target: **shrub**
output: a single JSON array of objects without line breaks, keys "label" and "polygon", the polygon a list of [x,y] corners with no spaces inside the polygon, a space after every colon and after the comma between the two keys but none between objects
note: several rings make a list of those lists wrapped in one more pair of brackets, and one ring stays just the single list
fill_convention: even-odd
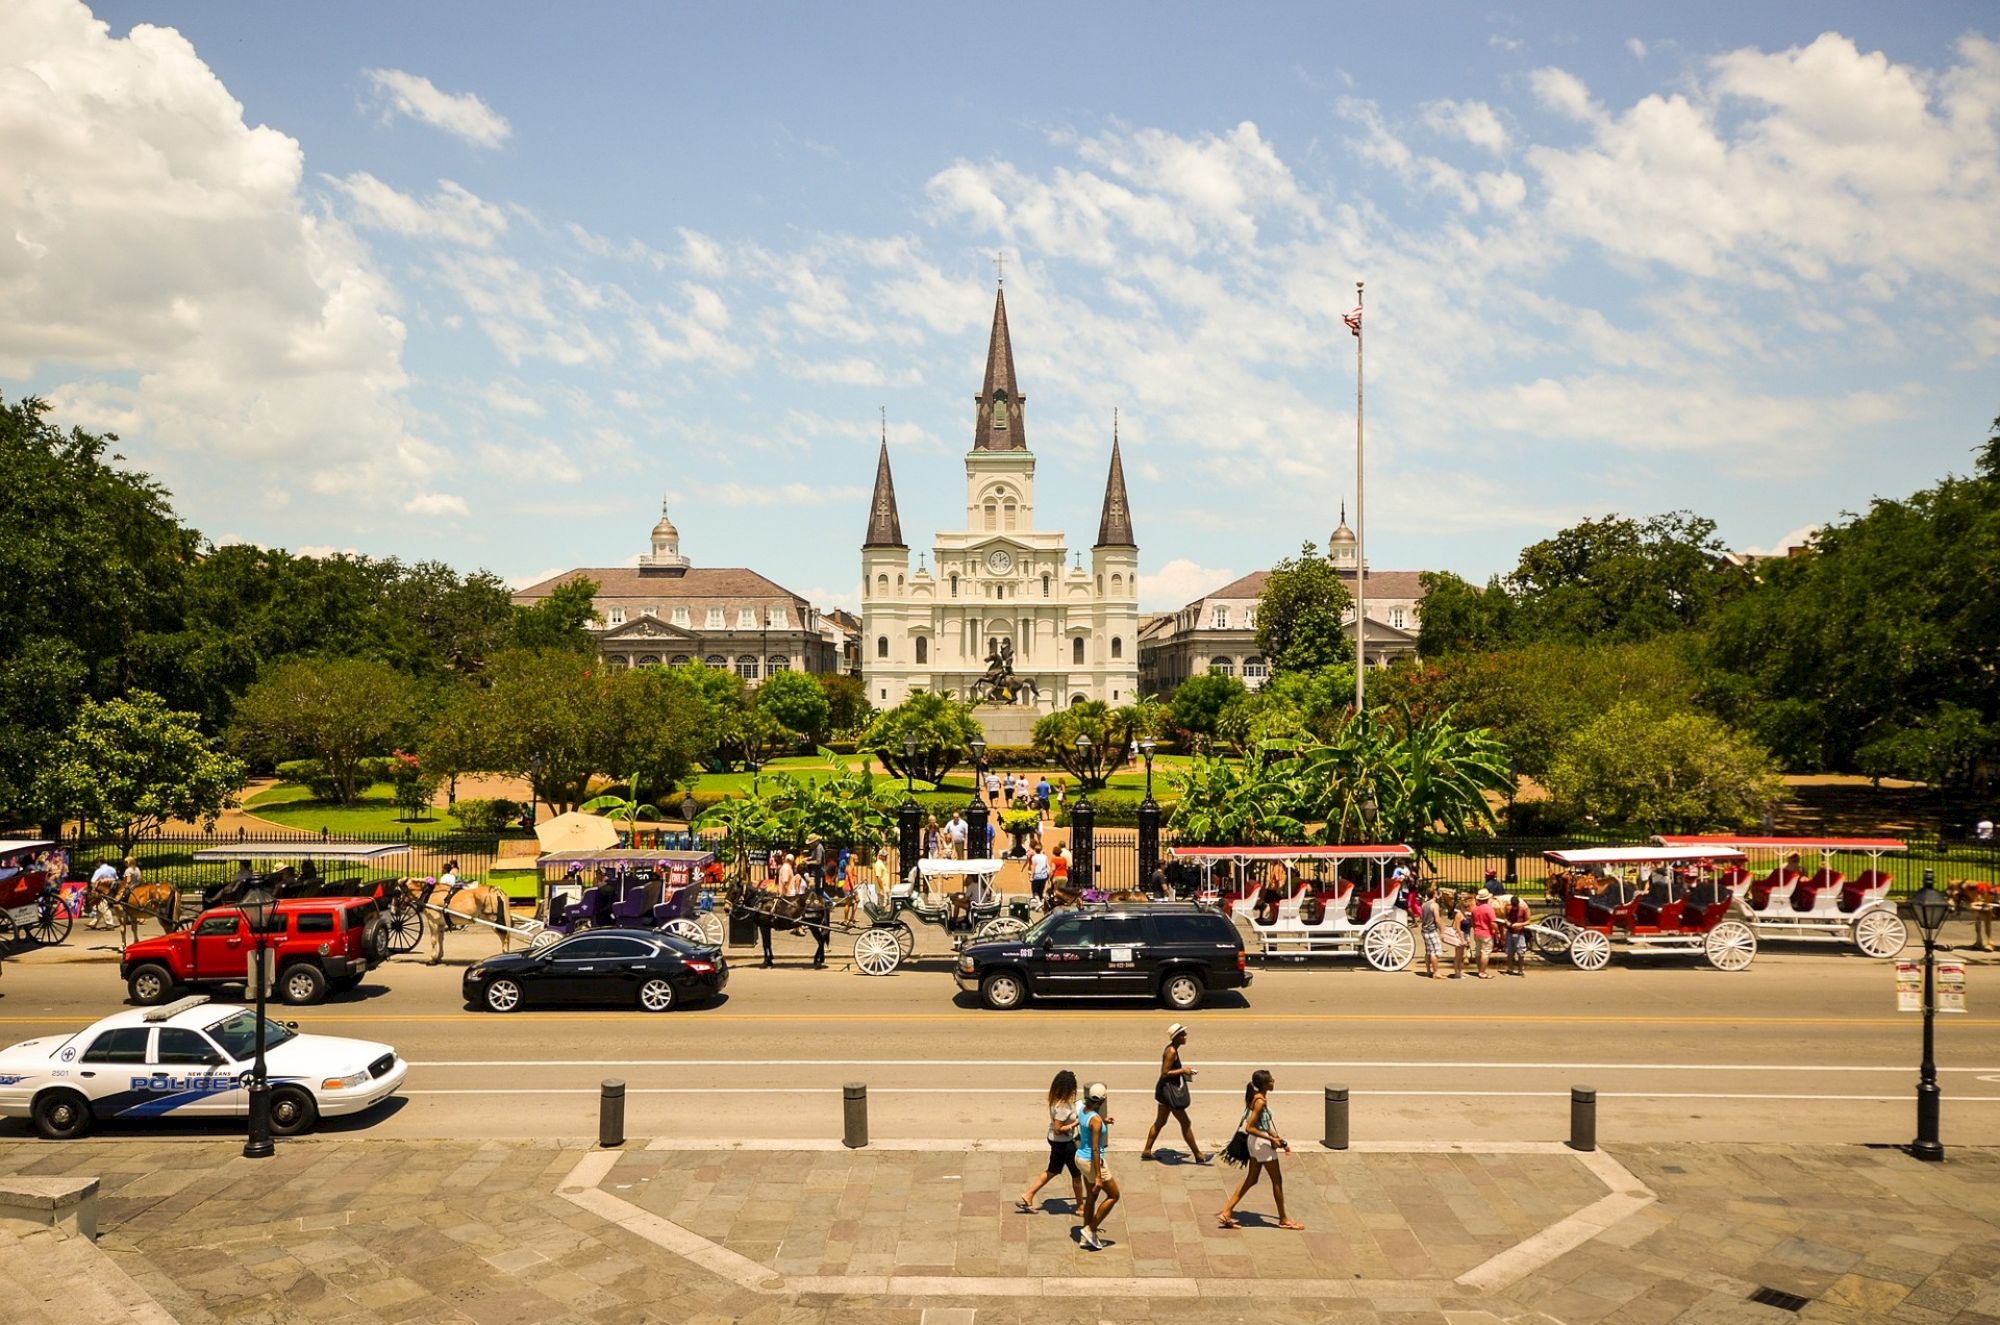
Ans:
[{"label": "shrub", "polygon": [[[1098,827],[1132,827],[1137,825],[1138,808],[1145,798],[1142,791],[1107,790],[1090,794],[1089,798],[1095,813],[1094,824]],[[1073,793],[1064,802],[1056,817],[1057,826],[1070,826],[1071,812],[1079,798]],[[1161,809],[1161,823],[1165,823],[1172,814],[1177,798],[1161,795],[1156,787],[1155,798]]]},{"label": "shrub", "polygon": [[1503,812],[1506,828],[1509,833],[1522,836],[1556,836],[1566,834],[1577,828],[1582,820],[1574,809],[1562,803],[1546,799],[1518,800]]},{"label": "shrub", "polygon": [[333,801],[338,799],[339,791],[338,781],[327,770],[321,761],[309,759],[283,761],[276,765],[275,772],[279,782],[306,787],[313,799],[321,801]]},{"label": "shrub", "polygon": [[519,802],[504,798],[469,798],[460,800],[449,811],[465,831],[480,833],[497,833],[521,819],[525,813],[525,807]]}]

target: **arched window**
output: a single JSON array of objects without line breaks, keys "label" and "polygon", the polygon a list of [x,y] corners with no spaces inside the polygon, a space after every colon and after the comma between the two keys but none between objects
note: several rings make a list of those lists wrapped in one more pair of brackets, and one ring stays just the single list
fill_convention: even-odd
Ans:
[{"label": "arched window", "polygon": [[1005,429],[1009,427],[1008,416],[1008,403],[1004,392],[996,392],[992,404],[993,428],[998,429]]},{"label": "arched window", "polygon": [[920,636],[915,639],[915,662],[921,666],[928,663],[928,638]]},{"label": "arched window", "polygon": [[759,678],[759,665],[757,657],[753,655],[744,655],[738,657],[736,661],[736,672],[738,676],[747,681],[753,681]]},{"label": "arched window", "polygon": [[1123,591],[1123,580],[1120,574],[1114,573],[1111,577],[1111,593],[1113,597],[1121,596]]},{"label": "arched window", "polygon": [[1051,596],[1051,575],[1045,572],[1041,575],[1041,582],[1044,599]]},{"label": "arched window", "polygon": [[1073,638],[1072,645],[1073,665],[1082,666],[1085,661],[1085,644],[1082,636]]},{"label": "arched window", "polygon": [[1005,589],[1005,585],[994,585],[996,600],[1000,599],[1004,599]]},{"label": "arched window", "polygon": [[1113,637],[1111,641],[1111,658],[1114,660],[1122,660],[1122,637]]},{"label": "arched window", "polygon": [[887,595],[889,584],[887,573],[882,573],[877,576],[876,586],[878,594]]},{"label": "arched window", "polygon": [[898,574],[896,578],[896,585],[898,592],[902,591],[905,586],[905,578],[902,574]]},{"label": "arched window", "polygon": [[769,676],[779,672],[791,670],[791,659],[784,655],[771,655],[766,661],[766,675]]},{"label": "arched window", "polygon": [[1233,661],[1227,657],[1215,657],[1210,659],[1209,668],[1209,673],[1224,676],[1229,676],[1233,674]]},{"label": "arched window", "polygon": [[1099,597],[1104,596],[1105,586],[1104,576],[1101,573],[1096,576],[1096,590]]},{"label": "arched window", "polygon": [[1078,693],[1073,695],[1070,701],[1070,706],[1075,706],[1085,702],[1085,695]]},{"label": "arched window", "polygon": [[692,658],[688,655],[673,655],[669,660],[669,665],[675,667],[688,665],[692,662]]},{"label": "arched window", "polygon": [[[660,659],[654,655],[642,655],[636,661],[636,665],[643,666],[658,665]],[[626,659],[613,657],[609,660],[615,668],[622,670],[627,664]]]},{"label": "arched window", "polygon": [[878,659],[887,659],[889,655],[889,643],[886,635],[877,637],[876,646],[876,655]]},{"label": "arched window", "polygon": [[949,578],[951,596],[955,598],[958,596],[959,582],[959,576],[954,573]]},{"label": "arched window", "polygon": [[705,665],[710,668],[720,670],[726,669],[728,665],[727,659],[721,655],[708,655],[704,661]]}]

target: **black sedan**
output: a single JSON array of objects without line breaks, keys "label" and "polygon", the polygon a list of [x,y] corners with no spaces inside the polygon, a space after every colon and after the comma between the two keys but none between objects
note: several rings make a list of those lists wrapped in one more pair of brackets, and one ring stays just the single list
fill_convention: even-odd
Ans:
[{"label": "black sedan", "polygon": [[594,929],[575,934],[539,952],[503,954],[480,961],[466,971],[462,984],[467,1004],[504,1014],[528,1005],[589,1004],[636,1005],[646,1012],[665,1012],[681,1004],[705,1002],[719,994],[727,983],[727,964],[720,949],[695,945],[671,935],[640,929]]}]

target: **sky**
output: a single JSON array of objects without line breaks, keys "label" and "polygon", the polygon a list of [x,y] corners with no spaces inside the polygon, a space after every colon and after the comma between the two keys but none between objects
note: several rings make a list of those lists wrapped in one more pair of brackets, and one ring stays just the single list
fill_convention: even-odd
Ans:
[{"label": "sky", "polygon": [[1822,522],[1965,470],[2000,402],[2000,21],[1988,4],[1466,4],[732,5],[6,0],[0,22],[0,395],[43,395],[63,423],[118,432],[122,454],[169,485],[178,511],[215,541],[437,559],[526,583],[568,567],[630,563],[666,499],[695,564],[751,566],[824,606],[854,606],[876,448],[885,417],[905,534],[916,550],[959,522],[999,251],[1037,473],[1037,525],[1094,536],[1116,409],[1149,609],[1170,608],[1326,536],[1355,492],[1355,342],[1341,321],[1366,281],[1367,554],[1376,568],[1504,572],[1521,547],[1583,517],[1695,509],[1738,550],[1780,549]]}]

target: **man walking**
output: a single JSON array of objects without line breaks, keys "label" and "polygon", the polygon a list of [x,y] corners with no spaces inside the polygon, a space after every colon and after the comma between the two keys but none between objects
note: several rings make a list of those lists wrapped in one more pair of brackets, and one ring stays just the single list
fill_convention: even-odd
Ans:
[{"label": "man walking", "polygon": [[968,836],[968,825],[959,810],[954,809],[951,818],[945,826],[945,835],[950,859],[965,859]]},{"label": "man walking", "polygon": [[1029,863],[1031,892],[1034,903],[1039,907],[1044,897],[1050,873],[1050,858],[1038,842]]},{"label": "man walking", "polygon": [[94,929],[112,928],[111,899],[117,887],[120,875],[109,859],[101,861],[90,877],[89,890],[98,900],[87,926]]}]

